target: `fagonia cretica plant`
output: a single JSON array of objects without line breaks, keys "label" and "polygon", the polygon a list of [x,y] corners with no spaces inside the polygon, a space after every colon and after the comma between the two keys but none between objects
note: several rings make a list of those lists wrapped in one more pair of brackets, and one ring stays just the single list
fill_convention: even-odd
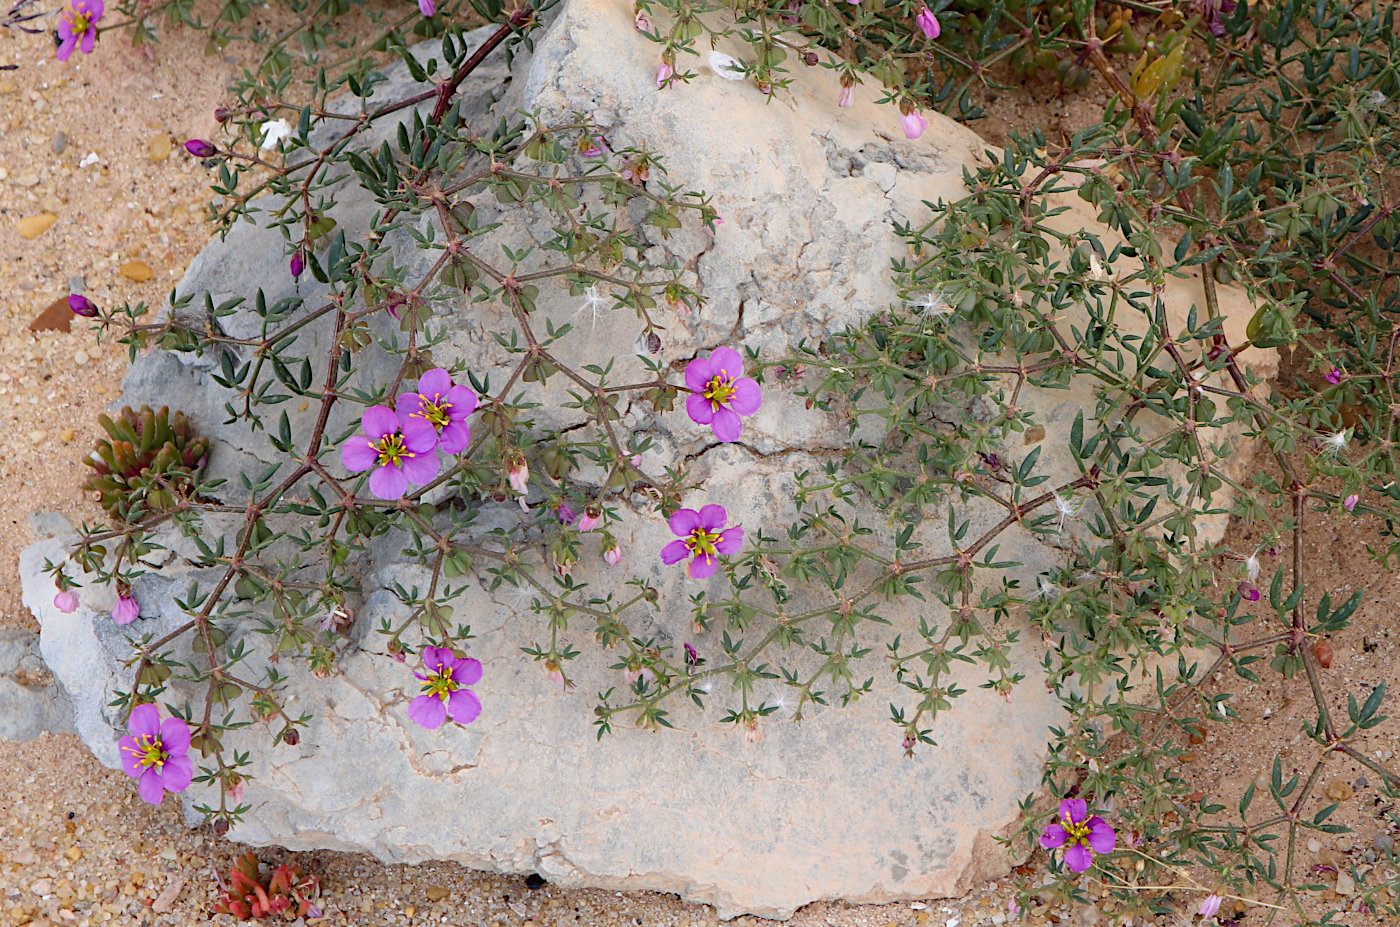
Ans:
[{"label": "fagonia cretica plant", "polygon": [[[464,126],[456,100],[491,50],[525,39],[549,14],[544,6],[477,4],[496,31],[469,52],[461,5],[404,3],[384,24],[380,47],[400,57],[418,89],[394,101],[372,96],[371,67],[320,58],[334,23],[304,18],[300,58],[274,48],[219,115],[218,134],[185,143],[215,173],[220,227],[258,215],[284,238],[280,264],[300,296],[279,306],[250,291],[237,306],[177,293],[166,315],[72,297],[73,312],[123,344],[213,356],[228,420],[273,450],[278,464],[232,488],[205,477],[192,431],[150,479],[106,459],[109,524],[87,526],[68,563],[51,564],[58,612],[94,605],[132,641],[132,671],[116,707],[130,710],[143,795],[183,783],[174,719],[188,725],[196,807],[222,831],[242,816],[246,757],[224,743],[243,727],[268,730],[273,745],[300,744],[308,719],[288,705],[283,686],[297,656],[317,678],[335,674],[365,603],[357,559],[369,545],[394,546],[424,577],[388,590],[398,610],[359,645],[403,664],[394,692],[417,736],[443,737],[500,709],[494,665],[477,660],[461,587],[474,582],[507,601],[540,685],[568,690],[595,643],[617,683],[587,695],[600,738],[624,723],[660,731],[688,706],[719,709],[740,742],[761,743],[766,725],[869,699],[876,673],[895,680],[889,747],[911,757],[939,747],[939,719],[966,694],[958,667],[975,666],[985,689],[1014,704],[1023,685],[1048,686],[1063,706],[1040,792],[1026,798],[1016,849],[1040,853],[1054,880],[1024,884],[1013,917],[1031,914],[1043,894],[1125,920],[1267,917],[1319,923],[1317,878],[1297,849],[1335,826],[1320,785],[1346,762],[1393,800],[1400,778],[1368,739],[1386,728],[1384,684],[1355,688],[1334,670],[1332,644],[1363,601],[1355,591],[1318,589],[1308,544],[1322,519],[1374,522],[1378,563],[1395,560],[1400,436],[1396,169],[1397,41],[1392,7],[1323,3],[757,3],[733,9],[664,0],[632,9],[645,89],[683,113],[691,80],[719,78],[778,105],[811,68],[833,69],[828,119],[876,89],[891,145],[928,145],[934,109],[971,119],[985,97],[1038,70],[1113,100],[1099,119],[1076,131],[1011,133],[968,171],[965,198],[903,207],[890,303],[858,307],[860,321],[776,351],[756,351],[745,330],[700,340],[688,334],[710,308],[692,270],[656,246],[671,235],[722,236],[730,231],[708,197],[666,173],[667,155],[588,119],[513,114],[496,125]],[[827,415],[846,442],[792,473],[791,523],[772,525],[716,493],[651,428],[744,454],[777,399]],[[1237,732],[1236,691],[1298,684],[1312,714],[1296,748],[1227,800],[1190,781],[1182,755],[1210,730]],[[156,635],[142,582],[174,535],[186,559],[215,578],[179,600],[183,623]],[[1347,915],[1399,918],[1393,854],[1353,873]],[[455,363],[443,315],[489,318],[490,363]],[[342,181],[375,200],[370,232],[347,234],[330,215]],[[661,581],[685,584],[683,627],[668,640],[653,632]],[[576,345],[601,329],[634,346],[640,375]],[[1008,552],[1013,531],[1059,556],[1057,567],[1028,572]],[[1289,379],[1271,391],[1246,362],[1259,349],[1286,354]],[[1202,286],[1194,311],[1173,320],[1160,297],[1189,275]],[[1032,395],[1085,396],[1070,420],[1047,424]],[[1111,235],[1061,227],[1066,200],[1087,204]],[[1221,316],[1226,285],[1243,292],[1254,312],[1241,334]],[[1249,528],[1249,542],[1205,539],[1207,517]],[[408,31],[444,39],[427,63],[405,51]],[[356,135],[397,119],[379,148],[355,148]],[[422,252],[411,268],[386,250],[396,235]],[[355,99],[356,119],[330,109],[331,87]],[[1027,637],[1043,650],[1039,667],[1014,659]],[[645,550],[626,541],[639,522],[657,529]],[[240,649],[250,627],[275,661]],[[303,65],[315,72],[300,99],[289,75]],[[224,42],[244,13],[236,10],[210,34]],[[541,307],[567,292],[570,308],[554,319]],[[1259,454],[1243,474],[1230,463],[1246,447]],[[921,620],[892,630],[898,603]],[[149,6],[129,5],[145,41]],[[248,323],[232,335],[219,322],[238,311]]]}]

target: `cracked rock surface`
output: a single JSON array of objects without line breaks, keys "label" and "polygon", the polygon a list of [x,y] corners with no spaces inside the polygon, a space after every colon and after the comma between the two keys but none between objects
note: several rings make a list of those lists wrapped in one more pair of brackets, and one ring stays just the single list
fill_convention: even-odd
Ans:
[{"label": "cracked rock surface", "polygon": [[[599,742],[589,712],[594,694],[626,683],[585,627],[570,628],[585,654],[568,667],[576,690],[559,691],[518,648],[548,631],[523,596],[473,582],[453,607],[475,634],[468,651],[485,665],[482,717],[470,726],[424,731],[406,717],[417,687],[408,667],[383,654],[374,627],[404,617],[393,584],[427,586],[428,569],[404,561],[402,537],[375,540],[358,567],[364,598],[335,675],[319,681],[299,667],[289,675],[290,712],[314,715],[298,746],[271,747],[261,726],[226,736],[225,746],[253,750],[248,819],[229,834],[247,843],[366,851],[393,862],[444,859],[503,872],[538,872],[557,885],[661,890],[715,905],[721,918],[747,913],[780,918],[812,900],[886,901],[958,894],[978,879],[1005,872],[1013,859],[993,841],[1018,820],[1018,802],[1039,784],[1048,727],[1063,720],[1058,704],[1039,682],[1037,645],[1017,645],[1012,670],[1029,676],[1012,703],[978,687],[986,675],[975,668],[954,678],[967,691],[933,731],[939,744],[906,760],[888,708],[902,693],[881,659],[883,639],[866,663],[875,689],[853,705],[808,712],[801,723],[765,722],[759,743],[718,719],[730,693],[712,690],[709,711],[678,703],[661,733],[621,728]],[[656,47],[635,33],[628,0],[568,0],[497,98],[504,71],[486,72],[463,112],[491,121],[494,112],[530,109],[561,119],[582,111],[605,128],[612,147],[643,143],[664,154],[671,181],[711,193],[724,222],[715,234],[689,226],[653,247],[692,268],[708,301],[703,310],[669,319],[661,357],[683,363],[699,348],[741,344],[771,359],[896,304],[889,263],[904,252],[890,225],[922,216],[922,202],[962,197],[964,168],[978,164],[982,144],[972,132],[934,114],[922,140],[905,141],[892,107],[876,107],[874,91],[858,89],[854,107],[837,109],[837,81],[826,69],[805,70],[788,95],[769,101],[748,82],[724,80],[704,69],[692,85],[656,91]],[[655,439],[642,467],[656,469],[686,457],[707,489],[686,503],[722,500],[737,523],[773,531],[793,519],[794,471],[812,468],[849,438],[837,422],[773,386],[739,444],[719,445],[683,414],[623,409],[622,426]],[[43,655],[72,697],[78,730],[99,759],[115,768],[120,722],[106,706],[114,689],[129,687],[126,633],[110,624],[111,592],[85,585],[78,613],[57,615],[42,564],[63,555],[62,537],[31,546],[21,560],[26,602],[43,624]],[[227,395],[208,380],[216,360],[156,352],[137,361],[122,401],[182,407],[213,442],[209,469],[232,480],[275,459],[264,437],[224,423]],[[628,560],[616,570],[587,554],[575,574],[602,595],[636,575],[660,590],[658,614],[633,626],[636,635],[718,653],[717,632],[692,633],[689,596],[702,588],[656,558],[671,532],[640,498],[615,531]],[[323,293],[287,276],[280,233],[245,224],[201,253],[179,292],[247,297],[248,280],[260,282],[269,302],[300,295],[312,306]],[[576,323],[570,353],[589,362],[617,356],[619,383],[636,370],[630,328],[575,319],[579,300],[558,287],[541,292],[536,317]],[[132,627],[158,636],[184,620],[174,601],[194,579],[207,589],[214,574],[186,566],[179,539],[167,534],[168,562],[134,584],[144,620]],[[507,323],[475,309],[452,314],[449,338],[434,357],[499,375],[499,353],[486,335]],[[1056,563],[1057,554],[1027,535],[1006,534],[1001,559],[1020,559],[1027,577]],[[1093,394],[1061,390],[1038,409],[1050,433],[1065,427]],[[899,631],[944,618],[935,605],[911,600],[882,609]],[[338,218],[347,235],[363,234],[370,203],[347,188]],[[358,360],[358,385],[384,383],[397,367],[367,351]],[[429,259],[404,237],[393,258],[413,275]],[[256,319],[242,311],[219,321],[229,331],[257,336]],[[312,325],[300,347],[311,355],[324,348],[325,330]],[[348,406],[328,431],[334,436],[356,417]],[[381,93],[397,94],[407,77],[401,68]],[[184,795],[187,810],[211,797],[195,788]],[[976,524],[997,518],[989,511],[967,513]],[[510,513],[484,514],[483,531]]]}]

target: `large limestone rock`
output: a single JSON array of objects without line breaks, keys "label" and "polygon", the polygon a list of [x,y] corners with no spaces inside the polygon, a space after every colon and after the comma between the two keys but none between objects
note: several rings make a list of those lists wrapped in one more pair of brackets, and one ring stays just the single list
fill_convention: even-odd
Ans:
[{"label": "large limestone rock", "polygon": [[[595,651],[589,627],[569,628],[586,655],[569,667],[577,690],[560,692],[518,648],[545,631],[523,597],[474,583],[454,606],[476,632],[469,651],[485,665],[482,718],[468,727],[425,732],[406,718],[415,684],[408,668],[385,655],[373,628],[382,616],[403,616],[392,585],[425,585],[426,570],[403,561],[401,538],[375,542],[360,568],[365,599],[337,674],[323,681],[297,671],[288,685],[293,710],[315,716],[299,746],[269,748],[262,729],[228,737],[228,745],[254,749],[249,818],[230,835],[248,843],[367,851],[392,862],[444,859],[506,872],[540,872],[554,883],[668,891],[715,905],[723,918],[746,912],[779,918],[816,899],[879,901],[958,894],[976,880],[1006,871],[1011,857],[993,841],[1018,820],[1017,802],[1038,785],[1048,727],[1062,720],[1058,705],[1037,680],[1037,645],[1018,645],[1013,669],[1031,677],[1009,703],[984,688],[977,668],[954,677],[968,692],[933,731],[940,745],[906,759],[887,707],[903,695],[880,659],[882,640],[867,663],[876,690],[850,707],[807,712],[802,724],[766,723],[756,744],[709,712],[678,704],[661,734],[623,728],[598,742],[589,709],[593,694],[624,683],[611,655]],[[516,71],[499,104],[489,74],[464,111],[485,118],[493,105],[563,116],[581,110],[606,127],[613,146],[645,143],[664,154],[673,180],[712,193],[724,223],[716,234],[690,228],[656,245],[656,258],[677,257],[694,267],[709,304],[703,312],[670,319],[662,358],[682,361],[700,347],[742,343],[774,358],[801,339],[833,332],[897,302],[888,267],[903,251],[890,223],[922,216],[922,202],[963,197],[962,171],[979,162],[981,145],[974,133],[936,115],[922,140],[903,140],[896,114],[863,91],[849,110],[835,107],[838,88],[828,71],[806,70],[788,95],[768,101],[752,86],[707,72],[685,89],[655,90],[655,47],[634,33],[628,0],[570,0]],[[626,409],[623,424],[656,440],[644,466],[660,467],[686,455],[708,489],[691,504],[719,498],[750,529],[790,522],[795,471],[817,466],[822,450],[842,446],[843,428],[773,387],[762,413],[746,423],[744,443],[719,446],[683,416]],[[78,613],[56,614],[41,565],[64,554],[62,538],[31,546],[21,558],[25,600],[43,624],[43,655],[72,696],[79,732],[103,763],[119,767],[109,693],[129,686],[126,634],[109,622],[110,592],[86,587]],[[210,467],[233,478],[273,459],[263,439],[223,423],[226,395],[209,382],[213,360],[155,352],[134,366],[123,401],[178,404],[214,439]],[[655,559],[670,533],[643,500],[620,499],[625,569],[609,571],[594,557],[580,567],[600,594],[637,575],[661,590],[659,615],[636,624],[636,633],[715,654],[715,633],[693,634],[687,598],[697,587]],[[179,290],[212,293],[216,304],[260,280],[270,303],[299,294],[313,304],[319,292],[286,276],[280,234],[245,224],[201,253]],[[184,620],[173,600],[192,582],[213,583],[181,557],[189,542],[167,534],[168,554],[133,587],[142,607],[141,633],[162,634]],[[590,327],[563,290],[542,293],[538,314],[577,323],[571,352],[634,363],[612,325]],[[483,334],[501,321],[462,312],[437,356],[489,372],[496,360]],[[1084,389],[1029,396],[1050,435],[1062,434],[1092,396]],[[1022,531],[1002,538],[1001,557],[1024,561],[1023,583],[1058,563],[1058,554]],[[883,610],[899,629],[946,617],[928,603],[909,602]],[[349,190],[338,215],[348,235],[361,234],[371,204]],[[393,259],[413,272],[426,267],[424,254],[400,240]],[[242,312],[219,320],[228,332],[257,334],[257,320]],[[372,383],[391,368],[368,353],[360,361],[361,382]],[[1170,295],[1179,317],[1196,297],[1186,281]],[[483,515],[482,530],[519,516],[503,510]],[[313,325],[302,343],[313,354],[326,336]],[[991,525],[999,512],[969,508],[976,523]],[[710,700],[727,706],[729,693],[716,689]]]}]

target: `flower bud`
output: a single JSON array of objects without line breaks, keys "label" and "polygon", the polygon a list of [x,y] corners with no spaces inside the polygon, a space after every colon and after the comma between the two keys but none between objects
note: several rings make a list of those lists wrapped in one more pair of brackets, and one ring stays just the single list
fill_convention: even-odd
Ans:
[{"label": "flower bud", "polygon": [[925,6],[921,7],[920,11],[916,16],[915,21],[917,26],[923,33],[926,38],[930,40],[938,38],[941,33],[941,27],[935,15]]},{"label": "flower bud", "polygon": [[212,157],[217,154],[217,148],[207,141],[199,139],[189,139],[183,144],[190,155],[199,158],[207,158]]},{"label": "flower bud", "polygon": [[919,138],[923,133],[927,127],[927,120],[918,111],[911,111],[902,115],[902,120],[903,128],[907,138],[911,140]]},{"label": "flower bud", "polygon": [[229,827],[229,823],[226,819],[221,818],[214,820],[213,827],[215,835],[221,837],[227,834]]},{"label": "flower bud", "polygon": [[577,527],[580,531],[585,532],[592,531],[601,521],[600,512],[592,506],[585,509],[583,516],[578,519]]},{"label": "flower bud", "polygon": [[96,305],[84,296],[77,294],[70,294],[67,300],[70,309],[77,315],[88,318],[92,318],[98,316],[98,310]]},{"label": "flower bud", "polygon": [[619,547],[614,546],[603,551],[603,559],[609,564],[615,566],[621,563],[623,559],[623,553]]},{"label": "flower bud", "polygon": [[70,614],[76,610],[78,603],[78,597],[72,590],[62,590],[55,595],[53,602],[54,606],[62,613],[66,614]]},{"label": "flower bud", "polygon": [[288,728],[282,733],[281,738],[288,746],[297,746],[299,742],[299,734],[297,730],[293,728]]},{"label": "flower bud", "polygon": [[290,272],[294,279],[299,277],[304,270],[304,262],[301,250],[297,249],[294,253],[290,261]]},{"label": "flower bud", "polygon": [[674,74],[674,70],[671,65],[663,61],[658,68],[656,81],[658,89],[664,88],[669,80],[673,78]]},{"label": "flower bud", "polygon": [[115,624],[120,625],[130,624],[139,617],[139,605],[134,598],[127,594],[120,594],[117,603],[112,612],[112,618]]},{"label": "flower bud", "polygon": [[838,106],[842,108],[848,108],[852,106],[854,101],[854,89],[853,85],[844,85],[841,90],[838,99]]}]

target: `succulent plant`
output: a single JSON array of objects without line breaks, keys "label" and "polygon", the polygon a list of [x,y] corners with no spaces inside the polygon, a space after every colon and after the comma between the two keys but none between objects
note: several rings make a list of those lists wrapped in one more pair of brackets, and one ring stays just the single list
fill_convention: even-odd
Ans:
[{"label": "succulent plant", "polygon": [[320,913],[313,901],[319,894],[319,883],[314,875],[303,877],[299,865],[279,865],[264,884],[258,860],[252,851],[248,851],[236,860],[231,868],[229,885],[224,885],[220,879],[221,894],[219,901],[212,906],[212,913],[229,913],[241,919],[258,919],[277,915],[288,920],[309,916],[318,917]]},{"label": "succulent plant", "polygon": [[99,440],[87,463],[93,470],[83,488],[99,493],[99,502],[112,518],[124,520],[141,511],[161,511],[174,505],[177,494],[186,494],[207,457],[208,440],[197,435],[191,422],[180,412],[171,413],[167,407],[153,412],[148,405],[137,410],[125,407],[115,420],[103,413],[98,420],[109,437]]}]

